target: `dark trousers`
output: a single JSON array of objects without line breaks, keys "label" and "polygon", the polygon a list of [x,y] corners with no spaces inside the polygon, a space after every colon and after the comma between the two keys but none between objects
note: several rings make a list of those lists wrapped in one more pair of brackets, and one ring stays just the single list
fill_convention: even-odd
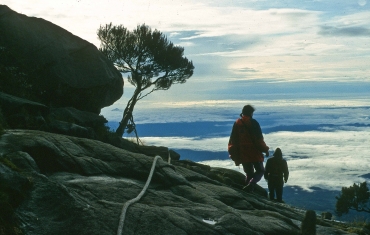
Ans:
[{"label": "dark trousers", "polygon": [[284,183],[283,179],[279,177],[277,178],[273,177],[269,177],[268,181],[269,197],[271,200],[275,199],[275,195],[276,193],[276,197],[277,201],[282,201],[283,187]]},{"label": "dark trousers", "polygon": [[250,162],[246,163],[242,163],[244,172],[246,173],[246,182],[247,186],[249,183],[255,183],[259,182],[264,174],[264,169],[263,162]]}]

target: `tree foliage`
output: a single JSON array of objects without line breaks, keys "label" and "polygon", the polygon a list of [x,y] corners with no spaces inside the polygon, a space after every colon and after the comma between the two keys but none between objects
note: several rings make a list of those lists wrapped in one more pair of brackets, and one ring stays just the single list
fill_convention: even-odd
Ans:
[{"label": "tree foliage", "polygon": [[343,214],[347,214],[350,210],[354,210],[360,212],[366,212],[370,213],[370,209],[369,202],[370,194],[366,181],[365,182],[357,184],[355,183],[351,186],[347,188],[348,187],[342,187],[341,193],[339,197],[336,197],[337,200],[336,205],[336,213],[340,216]]},{"label": "tree foliage", "polygon": [[122,135],[128,123],[128,121],[132,116],[132,112],[136,102],[156,90],[167,90],[174,84],[185,83],[187,79],[192,76],[194,68],[193,63],[183,56],[184,48],[175,45],[171,42],[167,40],[167,37],[157,30],[152,31],[146,24],[138,25],[136,29],[130,31],[122,25],[114,26],[110,23],[99,27],[97,34],[101,42],[100,51],[107,56],[108,59],[113,62],[117,69],[122,73],[129,73],[128,80],[131,84],[135,86],[135,91],[132,97],[127,104],[120,126],[115,133]]}]

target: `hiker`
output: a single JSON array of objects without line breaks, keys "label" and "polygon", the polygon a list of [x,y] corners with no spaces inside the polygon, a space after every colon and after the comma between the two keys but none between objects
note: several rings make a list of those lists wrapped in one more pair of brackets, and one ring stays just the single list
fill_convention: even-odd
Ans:
[{"label": "hiker", "polygon": [[282,198],[284,181],[286,183],[288,179],[289,175],[288,166],[286,160],[282,158],[282,152],[280,148],[276,148],[275,153],[274,151],[273,157],[267,160],[265,170],[264,177],[268,182],[269,196],[270,200],[275,200],[275,192],[276,194],[276,198],[278,202],[283,202]]},{"label": "hiker", "polygon": [[234,160],[236,165],[242,164],[244,172],[246,173],[246,186],[242,189],[253,193],[256,183],[260,181],[264,174],[264,168],[263,164],[264,160],[264,152],[268,157],[269,153],[268,152],[269,148],[264,141],[260,125],[254,118],[253,120],[253,114],[255,110],[251,105],[245,105],[242,110],[242,113],[240,114],[240,118],[236,120],[233,126],[229,142],[229,146],[234,145],[238,152],[238,160]]}]

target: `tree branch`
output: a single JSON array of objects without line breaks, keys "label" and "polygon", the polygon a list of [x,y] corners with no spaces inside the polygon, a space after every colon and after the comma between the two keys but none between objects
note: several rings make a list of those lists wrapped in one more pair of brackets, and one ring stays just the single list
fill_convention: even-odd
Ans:
[{"label": "tree branch", "polygon": [[370,213],[370,209],[366,208],[357,209],[352,207],[350,209],[354,210],[358,212],[365,212]]},{"label": "tree branch", "polygon": [[157,90],[158,89],[153,88],[151,91],[144,95],[141,95],[140,93],[140,97],[137,99],[140,100],[144,98],[153,92]]}]

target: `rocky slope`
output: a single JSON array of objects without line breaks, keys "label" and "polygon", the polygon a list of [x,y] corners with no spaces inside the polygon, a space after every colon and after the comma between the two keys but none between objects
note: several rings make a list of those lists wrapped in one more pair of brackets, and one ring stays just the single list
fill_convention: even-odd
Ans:
[{"label": "rocky slope", "polygon": [[[7,130],[0,138],[0,160],[9,164],[0,164],[0,183],[8,186],[16,194],[23,195],[22,199],[15,211],[15,216],[23,233],[29,235],[70,234],[116,234],[120,215],[123,204],[138,195],[144,186],[154,158],[141,154],[133,153],[96,140],[31,130]],[[158,160],[151,184],[143,198],[128,209],[123,229],[123,234],[282,234],[299,234],[300,223],[304,216],[304,212],[292,207],[267,200],[265,196],[247,193],[239,189],[238,185],[243,181],[243,174],[222,169],[213,169],[207,166],[185,161],[173,161],[171,165],[167,161]],[[317,228],[318,234],[347,234],[346,232],[336,229],[331,223],[319,220]],[[228,186],[232,182],[234,187]]]}]

